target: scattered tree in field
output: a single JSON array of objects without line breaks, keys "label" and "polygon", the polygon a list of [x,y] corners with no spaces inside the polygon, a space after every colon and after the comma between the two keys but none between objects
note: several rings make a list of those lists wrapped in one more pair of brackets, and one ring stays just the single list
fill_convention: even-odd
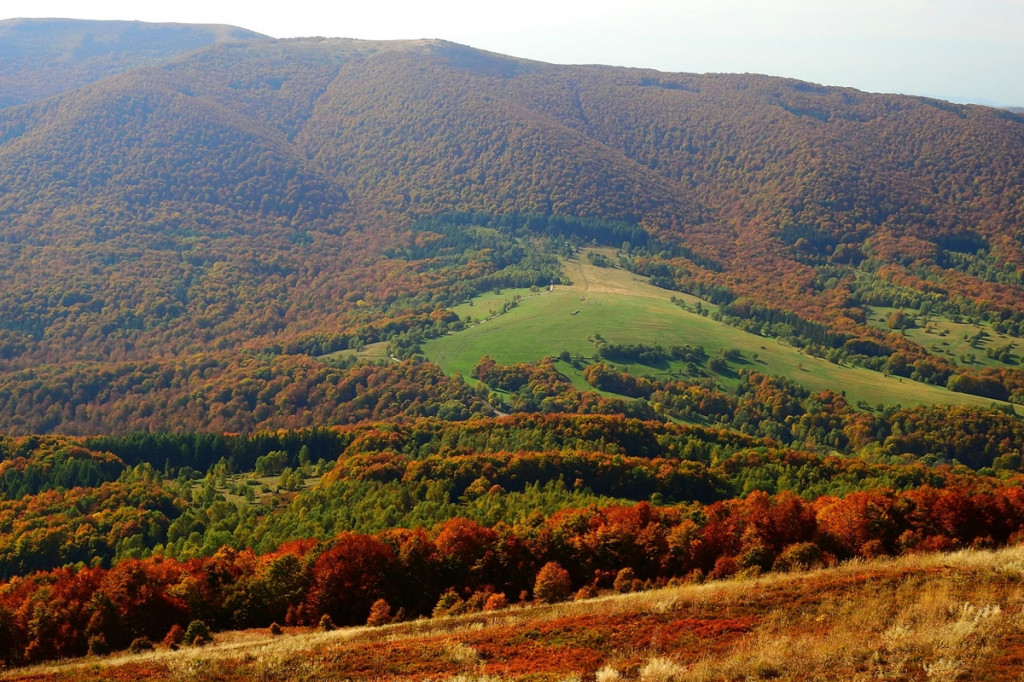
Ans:
[{"label": "scattered tree in field", "polygon": [[369,616],[366,624],[370,626],[381,626],[390,623],[392,619],[391,608],[387,600],[382,598],[375,601],[371,606]]},{"label": "scattered tree in field", "polygon": [[183,643],[190,646],[201,646],[213,641],[213,637],[211,631],[204,621],[196,619],[190,622],[184,633],[183,639]]},{"label": "scattered tree in field", "polygon": [[568,599],[571,594],[572,585],[569,572],[556,562],[547,562],[538,572],[534,586],[534,596],[543,602],[552,603]]}]

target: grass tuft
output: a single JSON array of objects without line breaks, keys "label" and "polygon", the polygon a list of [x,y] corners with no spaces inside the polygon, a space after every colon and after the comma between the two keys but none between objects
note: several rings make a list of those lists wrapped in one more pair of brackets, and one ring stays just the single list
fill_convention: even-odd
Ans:
[{"label": "grass tuft", "polygon": [[651,658],[647,663],[640,671],[640,680],[644,682],[681,682],[684,678],[686,671],[685,667],[678,664],[667,658],[661,657]]}]

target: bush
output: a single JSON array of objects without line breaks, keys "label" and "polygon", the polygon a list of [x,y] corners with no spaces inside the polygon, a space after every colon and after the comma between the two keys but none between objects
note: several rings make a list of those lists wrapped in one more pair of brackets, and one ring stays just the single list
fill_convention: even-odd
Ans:
[{"label": "bush", "polygon": [[484,605],[483,611],[491,611],[500,610],[508,607],[508,599],[504,593],[493,593],[488,598]]},{"label": "bush", "polygon": [[719,580],[734,576],[738,572],[739,568],[736,558],[731,556],[721,556],[716,561],[710,576],[713,580]]},{"label": "bush", "polygon": [[571,579],[568,571],[556,562],[547,562],[540,570],[537,575],[534,588],[534,596],[547,604],[566,600],[571,594]]},{"label": "bush", "polygon": [[88,637],[88,653],[92,655],[102,656],[107,654],[110,652],[110,648],[107,643],[104,635],[99,634]]},{"label": "bush", "polygon": [[275,622],[270,625],[269,630],[270,634],[274,636],[278,636],[284,633],[281,627],[278,623]]},{"label": "bush", "polygon": [[634,583],[636,579],[635,572],[631,567],[625,567],[618,572],[614,580],[613,587],[617,592],[626,593],[632,591]]},{"label": "bush", "polygon": [[179,624],[173,625],[165,636],[162,642],[164,646],[174,649],[181,645],[184,639],[185,633],[184,629]]},{"label": "bush", "polygon": [[440,597],[432,612],[433,617],[441,617],[451,615],[456,615],[463,612],[463,600],[452,590],[450,589],[443,593]]},{"label": "bush", "polygon": [[154,650],[154,644],[147,637],[138,637],[133,640],[129,646],[129,652],[133,654],[139,654]]},{"label": "bush", "polygon": [[490,591],[476,591],[466,599],[464,600],[460,613],[466,613],[479,612],[483,610],[487,601],[491,595]]},{"label": "bush", "polygon": [[573,597],[573,600],[576,601],[593,598],[598,596],[598,591],[596,587],[592,585],[585,585],[576,592]]},{"label": "bush", "polygon": [[369,616],[367,620],[367,625],[375,627],[382,626],[391,622],[391,608],[389,604],[385,599],[382,598],[375,601],[371,606]]},{"label": "bush", "polygon": [[767,570],[773,565],[774,557],[770,549],[763,545],[758,544],[748,548],[737,560],[739,568],[747,569],[756,567],[761,570]]},{"label": "bush", "polygon": [[192,620],[189,624],[184,634],[183,642],[188,645],[201,646],[213,641],[213,636],[208,626],[201,620]]},{"label": "bush", "polygon": [[257,458],[255,462],[255,468],[257,475],[267,477],[265,476],[280,475],[288,465],[289,460],[288,453],[284,451],[271,451],[264,455]]},{"label": "bush", "polygon": [[710,357],[707,362],[707,367],[711,372],[720,373],[727,371],[729,367],[728,363],[724,358],[718,357]]},{"label": "bush", "polygon": [[774,563],[773,570],[780,571],[812,568],[821,564],[822,558],[822,551],[815,543],[809,542],[790,544],[781,553]]}]

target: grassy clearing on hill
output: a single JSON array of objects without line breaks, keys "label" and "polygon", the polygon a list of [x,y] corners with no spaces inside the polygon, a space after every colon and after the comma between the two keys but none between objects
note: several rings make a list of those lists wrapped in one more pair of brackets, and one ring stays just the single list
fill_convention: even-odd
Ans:
[{"label": "grassy clearing on hill", "polygon": [[320,356],[319,359],[328,361],[334,358],[341,358],[354,357],[358,360],[376,361],[383,360],[388,358],[387,347],[387,342],[384,341],[367,344],[360,349],[348,349],[337,351]]},{"label": "grassy clearing on hill", "polygon": [[[906,337],[937,355],[944,356],[950,361],[956,364],[977,369],[992,367],[1019,366],[1024,348],[1024,339],[995,331],[990,324],[983,322],[955,322],[944,316],[933,314],[924,317],[916,310],[904,309],[905,314],[916,320],[916,326],[902,330]],[[868,324],[887,330],[889,317],[898,309],[890,307],[867,306]],[[996,350],[1009,345],[1008,363],[988,356],[987,352]]]},{"label": "grassy clearing on hill", "polygon": [[[728,349],[740,350],[741,359],[730,363],[730,370],[714,376],[725,387],[735,386],[737,370],[744,368],[787,377],[810,389],[844,391],[851,404],[864,401],[871,405],[962,404],[987,407],[994,401],[860,368],[834,364],[808,355],[780,340],[758,336],[683,309],[671,302],[672,296],[683,297],[691,308],[698,299],[655,287],[642,278],[619,268],[597,267],[579,257],[565,262],[566,273],[574,284],[534,293],[527,290],[508,290],[476,299],[473,305],[465,304],[455,309],[461,316],[481,320],[487,313],[500,311],[504,302],[521,296],[517,306],[457,333],[431,340],[424,347],[425,355],[449,373],[460,372],[468,378],[479,359],[488,354],[500,363],[531,362],[567,351],[574,357],[593,358],[595,334],[614,344],[702,345],[710,356]],[[666,378],[687,376],[682,363],[668,363],[660,367],[619,363],[632,374]],[[563,363],[560,368],[578,386],[585,386],[580,370]],[[715,309],[704,301],[704,308]]]},{"label": "grassy clearing on hill", "polygon": [[217,634],[214,644],[205,647],[81,660],[7,672],[2,679],[49,680],[244,680],[344,679],[359,680],[604,680],[667,680],[806,679],[895,680],[1018,679],[1024,668],[1024,548],[1018,546],[996,551],[968,551],[851,563],[815,571],[765,575],[549,605],[538,605],[452,617],[324,632],[290,629],[277,638],[264,630]]}]

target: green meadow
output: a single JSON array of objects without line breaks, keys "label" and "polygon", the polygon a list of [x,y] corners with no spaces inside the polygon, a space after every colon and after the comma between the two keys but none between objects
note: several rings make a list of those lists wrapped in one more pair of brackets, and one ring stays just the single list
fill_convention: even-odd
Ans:
[{"label": "green meadow", "polygon": [[[654,287],[643,278],[618,268],[594,266],[581,257],[565,262],[566,273],[573,283],[539,291],[510,290],[484,295],[454,309],[470,326],[465,330],[426,342],[423,354],[449,373],[459,372],[468,378],[479,359],[487,354],[500,363],[532,362],[567,351],[572,357],[592,361],[595,355],[595,338],[614,344],[681,345],[703,346],[710,357],[729,349],[740,353],[721,373],[709,374],[726,389],[735,385],[741,368],[789,378],[812,390],[830,389],[843,392],[852,404],[864,401],[871,405],[908,405],[928,403],[991,405],[992,400],[960,393],[856,367],[833,364],[807,354],[779,340],[754,335],[677,306],[670,298],[684,298],[691,310],[698,299]],[[665,363],[659,366],[615,363],[631,373],[659,378],[686,377],[686,366],[682,363]],[[558,367],[579,386],[584,386],[580,370],[561,362]],[[515,306],[502,314],[503,306],[519,297]],[[707,310],[715,307],[701,302]]]},{"label": "green meadow", "polygon": [[[915,325],[901,331],[907,338],[929,350],[933,354],[941,356],[958,365],[978,369],[986,367],[1016,366],[1021,362],[1021,354],[1024,350],[1024,339],[997,332],[987,322],[955,322],[942,315],[932,314],[925,316],[915,309],[903,309],[904,313],[915,320]],[[897,309],[889,307],[867,306],[868,323],[879,328],[888,328],[888,319]],[[1008,347],[1009,353],[1003,356],[1004,361],[990,357],[986,352]]]}]

